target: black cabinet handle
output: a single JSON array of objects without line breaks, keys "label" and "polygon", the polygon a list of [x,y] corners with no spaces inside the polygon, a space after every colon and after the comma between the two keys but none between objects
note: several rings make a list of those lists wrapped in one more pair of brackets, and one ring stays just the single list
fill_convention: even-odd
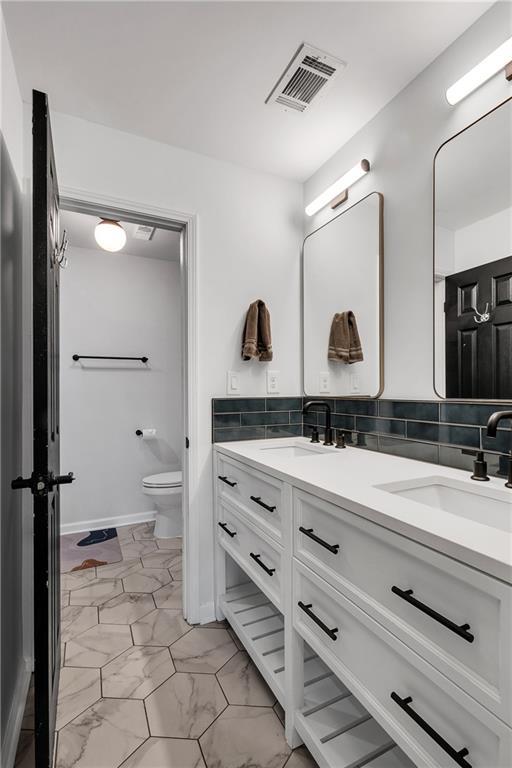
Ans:
[{"label": "black cabinet handle", "polygon": [[250,557],[257,562],[257,563],[268,575],[273,576],[273,575],[276,570],[276,568],[268,568],[261,560],[261,555],[250,552]]},{"label": "black cabinet handle", "polygon": [[311,609],[313,604],[305,604],[301,601],[298,601],[298,605],[312,620],[316,624],[334,641],[338,640],[337,634],[339,631],[338,627],[332,629],[327,626],[324,622],[315,615]]},{"label": "black cabinet handle", "polygon": [[315,529],[311,528],[307,529],[300,525],[299,531],[308,537],[334,554],[338,554],[340,545],[336,544],[332,545],[326,542],[316,535],[313,531]]},{"label": "black cabinet handle", "polygon": [[218,524],[229,536],[233,538],[237,535],[237,531],[232,531],[227,527],[226,523],[220,522],[218,522]]},{"label": "black cabinet handle", "polygon": [[413,701],[412,697],[401,698],[394,690],[390,695],[393,701],[415,722],[419,725],[422,730],[426,733],[454,760],[456,764],[462,768],[472,768],[472,765],[464,758],[469,755],[469,751],[466,747],[459,750],[454,748],[435,730],[413,709],[409,706]]},{"label": "black cabinet handle", "polygon": [[471,643],[474,641],[474,635],[469,631],[470,625],[466,623],[462,625],[458,625],[452,621],[418,600],[413,595],[413,589],[403,590],[393,584],[391,591],[398,596],[438,622],[465,640]]},{"label": "black cabinet handle", "polygon": [[237,484],[237,482],[233,482],[229,480],[228,480],[227,476],[224,476],[218,475],[218,479],[219,479],[223,482],[231,487],[235,487]]},{"label": "black cabinet handle", "polygon": [[270,506],[261,500],[261,497],[251,496],[250,495],[250,499],[268,511],[273,512],[276,510],[276,506]]}]

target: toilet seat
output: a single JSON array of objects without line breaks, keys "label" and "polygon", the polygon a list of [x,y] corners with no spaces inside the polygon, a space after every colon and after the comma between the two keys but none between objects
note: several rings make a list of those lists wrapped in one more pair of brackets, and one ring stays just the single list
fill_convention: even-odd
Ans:
[{"label": "toilet seat", "polygon": [[181,487],[182,483],[182,471],[175,471],[171,472],[165,472],[145,477],[142,482],[144,488],[151,488],[160,489]]}]

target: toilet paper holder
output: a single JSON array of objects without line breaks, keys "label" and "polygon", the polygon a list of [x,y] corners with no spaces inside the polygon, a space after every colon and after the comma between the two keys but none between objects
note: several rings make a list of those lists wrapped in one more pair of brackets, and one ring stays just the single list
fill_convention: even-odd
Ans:
[{"label": "toilet paper holder", "polygon": [[142,429],[138,428],[134,431],[137,437],[141,437],[147,439],[155,438],[157,434],[157,433],[156,429],[150,428],[152,429]]}]

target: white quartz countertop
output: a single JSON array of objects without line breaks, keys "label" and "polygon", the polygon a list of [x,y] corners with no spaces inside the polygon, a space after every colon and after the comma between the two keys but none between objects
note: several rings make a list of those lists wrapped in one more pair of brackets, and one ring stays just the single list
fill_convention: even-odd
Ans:
[{"label": "white quartz countertop", "polygon": [[[287,438],[280,439],[232,442],[215,444],[218,451],[262,471],[266,471],[283,480],[343,507],[365,518],[502,580],[512,584],[512,490],[504,489],[504,479],[492,478],[488,483],[478,484],[470,480],[470,473],[437,465],[384,454],[349,446],[343,450],[318,446],[318,450],[327,455],[319,456],[282,457],[264,449],[282,446],[297,446],[312,447],[308,438]],[[476,521],[395,495],[374,486],[422,478],[448,478],[465,482],[468,490],[474,485],[485,485],[486,492],[496,490],[506,500],[510,497],[510,524],[506,532],[486,523],[484,511],[481,521]]]}]

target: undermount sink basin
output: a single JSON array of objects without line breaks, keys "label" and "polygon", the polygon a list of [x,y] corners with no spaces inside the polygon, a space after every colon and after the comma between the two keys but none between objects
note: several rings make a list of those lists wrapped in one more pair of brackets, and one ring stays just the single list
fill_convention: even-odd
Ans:
[{"label": "undermount sink basin", "polygon": [[284,458],[290,458],[318,456],[327,455],[327,452],[323,452],[322,449],[307,448],[302,446],[290,445],[283,446],[262,447],[259,450],[268,454]]},{"label": "undermount sink basin", "polygon": [[424,505],[456,515],[507,532],[512,532],[512,491],[504,491],[479,485],[474,481],[459,481],[442,477],[428,477],[423,478],[380,485],[375,487]]}]

